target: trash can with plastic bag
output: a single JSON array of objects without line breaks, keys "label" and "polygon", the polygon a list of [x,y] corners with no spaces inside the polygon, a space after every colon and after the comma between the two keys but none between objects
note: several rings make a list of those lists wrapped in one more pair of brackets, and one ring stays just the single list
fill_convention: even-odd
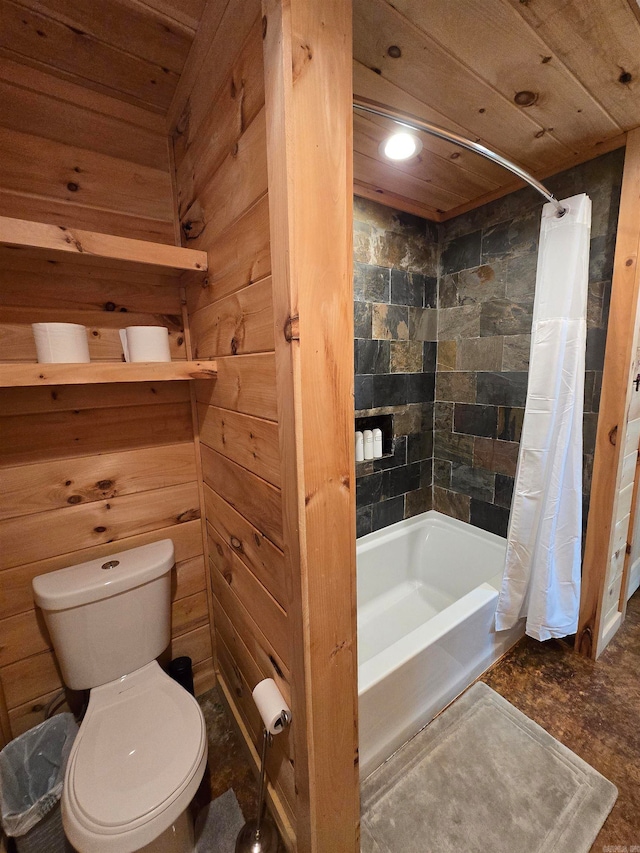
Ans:
[{"label": "trash can with plastic bag", "polygon": [[78,728],[71,713],[62,713],[29,730],[12,741],[0,752],[0,806],[2,825],[6,834],[15,838],[18,853],[67,853],[74,850],[65,838],[62,824],[60,806],[66,763]]}]

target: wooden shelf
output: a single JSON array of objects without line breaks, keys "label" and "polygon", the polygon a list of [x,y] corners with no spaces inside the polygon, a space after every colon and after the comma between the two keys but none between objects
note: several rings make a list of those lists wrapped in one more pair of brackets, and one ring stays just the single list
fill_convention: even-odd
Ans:
[{"label": "wooden shelf", "polygon": [[54,364],[10,363],[0,364],[0,388],[16,387],[113,383],[127,382],[164,381],[174,381],[198,379],[215,379],[217,374],[217,361],[174,361],[170,362],[136,363],[108,362],[70,364]]},{"label": "wooden shelf", "polygon": [[0,246],[8,246],[38,254],[44,254],[48,258],[62,260],[76,259],[90,262],[93,258],[100,263],[107,261],[141,265],[151,270],[206,272],[208,267],[206,252],[164,244],[63,227],[55,225],[4,217],[0,217]]}]

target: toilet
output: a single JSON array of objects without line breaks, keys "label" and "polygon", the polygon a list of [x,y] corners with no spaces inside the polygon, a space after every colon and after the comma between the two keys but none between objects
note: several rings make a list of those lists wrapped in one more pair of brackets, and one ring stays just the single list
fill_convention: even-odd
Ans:
[{"label": "toilet", "polygon": [[207,736],[203,715],[195,698],[163,672],[156,659],[170,643],[171,571],[174,561],[173,541],[167,539],[36,577],[33,581],[34,599],[43,613],[65,684],[73,690],[90,690],[89,704],[67,763],[61,804],[64,831],[78,853],[193,853],[193,830],[188,807],[203,777],[207,756]]}]

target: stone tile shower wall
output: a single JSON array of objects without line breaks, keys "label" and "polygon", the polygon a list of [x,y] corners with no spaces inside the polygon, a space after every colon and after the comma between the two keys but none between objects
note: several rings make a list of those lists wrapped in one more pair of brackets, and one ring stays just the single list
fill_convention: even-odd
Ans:
[{"label": "stone tile shower wall", "polygon": [[[536,192],[525,189],[438,226],[360,198],[354,199],[355,387],[357,416],[387,414],[392,415],[392,452],[383,459],[357,465],[357,531],[358,537],[432,507],[495,533],[506,536],[525,405],[541,204]],[[559,198],[587,191],[593,203],[584,412],[584,522],[586,526],[600,392],[624,151],[616,151],[545,181]]]},{"label": "stone tile shower wall", "polygon": [[436,355],[438,234],[435,225],[423,219],[356,197],[354,203],[355,405],[357,417],[391,415],[391,435],[387,436],[389,451],[383,459],[357,464],[357,536],[362,535],[431,508],[433,412]]},{"label": "stone tile shower wall", "polygon": [[[527,389],[529,351],[541,208],[540,197],[528,188],[440,225],[441,262],[439,280],[437,369],[434,417],[433,508],[506,537]],[[547,185],[559,199],[586,191],[593,201],[585,389],[583,505],[586,526],[604,354],[623,157],[623,151],[616,151],[547,180]]]}]

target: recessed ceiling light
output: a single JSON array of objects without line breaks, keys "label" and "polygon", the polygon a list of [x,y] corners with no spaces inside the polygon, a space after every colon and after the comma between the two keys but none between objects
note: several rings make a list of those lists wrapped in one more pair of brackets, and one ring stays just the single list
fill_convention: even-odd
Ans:
[{"label": "recessed ceiling light", "polygon": [[380,145],[380,153],[386,157],[393,160],[407,160],[419,154],[423,147],[420,139],[412,134],[403,131],[395,133]]}]

